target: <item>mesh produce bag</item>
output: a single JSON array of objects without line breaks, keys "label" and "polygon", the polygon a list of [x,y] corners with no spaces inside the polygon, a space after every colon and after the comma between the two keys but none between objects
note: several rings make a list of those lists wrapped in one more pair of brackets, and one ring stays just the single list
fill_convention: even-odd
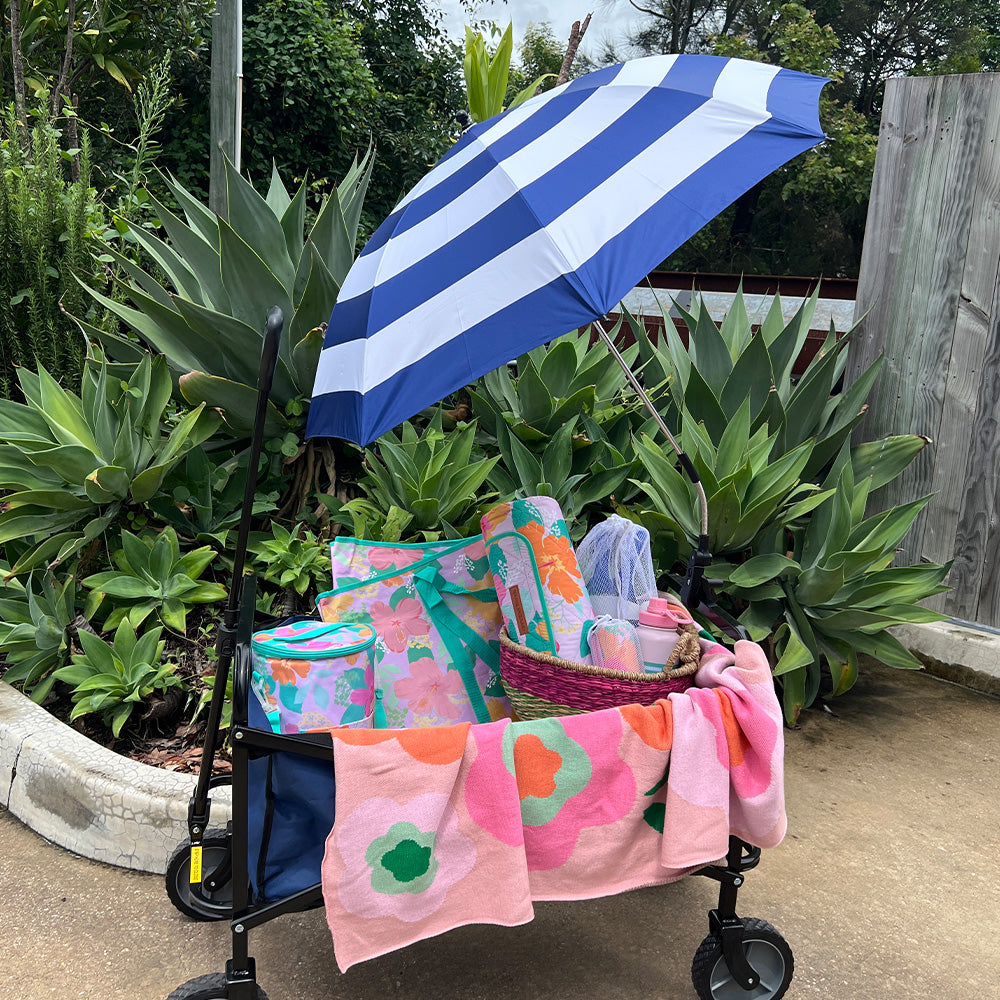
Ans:
[{"label": "mesh produce bag", "polygon": [[649,531],[620,515],[611,515],[608,519],[594,527],[581,542],[577,554],[579,565],[590,596],[594,612],[637,624],[640,612],[657,593],[651,553]]}]

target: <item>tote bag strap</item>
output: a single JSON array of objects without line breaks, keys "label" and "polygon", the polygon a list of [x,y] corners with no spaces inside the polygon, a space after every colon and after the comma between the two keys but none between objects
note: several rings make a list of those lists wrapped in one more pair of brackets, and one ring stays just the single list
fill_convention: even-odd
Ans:
[{"label": "tote bag strap", "polygon": [[427,564],[413,574],[415,588],[433,625],[437,628],[453,663],[461,678],[478,722],[492,721],[477,679],[469,653],[470,649],[494,671],[499,670],[499,651],[454,613],[445,601],[444,594],[467,596],[485,602],[497,602],[496,589],[488,588],[472,590],[447,580],[441,575],[439,565]]}]

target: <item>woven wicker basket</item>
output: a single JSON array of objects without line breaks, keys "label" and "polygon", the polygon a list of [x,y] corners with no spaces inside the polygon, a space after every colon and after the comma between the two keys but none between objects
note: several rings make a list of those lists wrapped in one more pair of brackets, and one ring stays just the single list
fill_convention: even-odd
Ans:
[{"label": "woven wicker basket", "polygon": [[691,686],[693,675],[698,670],[697,631],[694,627],[693,640],[679,643],[681,659],[676,666],[657,674],[641,674],[582,664],[559,658],[547,653],[534,651],[511,640],[502,631],[500,637],[500,672],[502,682],[517,717],[524,720],[575,714],[629,704],[649,705],[673,692],[682,692]]}]

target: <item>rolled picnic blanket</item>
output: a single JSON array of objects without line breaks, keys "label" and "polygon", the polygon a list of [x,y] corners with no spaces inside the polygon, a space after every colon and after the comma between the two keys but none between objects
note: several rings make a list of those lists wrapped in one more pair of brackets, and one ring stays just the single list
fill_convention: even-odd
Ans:
[{"label": "rolled picnic blanket", "polygon": [[499,602],[510,638],[532,649],[589,665],[593,664],[586,638],[595,617],[559,503],[550,497],[538,496],[501,504],[486,513],[480,521]]}]

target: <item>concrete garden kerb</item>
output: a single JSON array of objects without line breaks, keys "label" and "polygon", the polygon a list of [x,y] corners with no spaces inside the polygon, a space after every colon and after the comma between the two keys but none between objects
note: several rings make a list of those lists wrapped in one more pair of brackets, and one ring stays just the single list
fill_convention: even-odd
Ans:
[{"label": "concrete garden kerb", "polygon": [[[188,837],[186,820],[188,803],[197,778],[132,761],[91,741],[57,719],[7,684],[0,681],[0,805],[43,837],[82,856],[121,867],[162,874],[175,847]],[[224,826],[230,815],[230,789],[221,787],[212,794],[212,826]]]}]

